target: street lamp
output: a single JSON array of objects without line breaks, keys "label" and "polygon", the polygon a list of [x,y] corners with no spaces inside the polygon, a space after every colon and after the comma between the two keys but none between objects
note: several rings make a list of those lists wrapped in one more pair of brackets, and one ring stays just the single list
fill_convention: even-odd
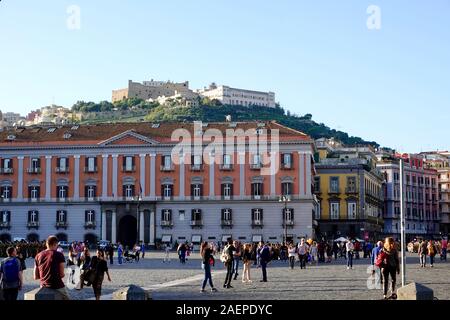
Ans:
[{"label": "street lamp", "polygon": [[286,246],[287,242],[287,203],[290,202],[290,197],[286,195],[282,195],[279,199],[279,202],[284,202],[284,210],[282,214],[282,216],[284,223],[284,243]]}]

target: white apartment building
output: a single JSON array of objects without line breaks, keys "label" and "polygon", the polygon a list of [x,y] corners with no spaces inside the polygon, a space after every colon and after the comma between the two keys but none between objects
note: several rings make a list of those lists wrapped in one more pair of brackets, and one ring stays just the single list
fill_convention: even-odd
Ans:
[{"label": "white apartment building", "polygon": [[256,106],[270,107],[273,108],[276,106],[275,99],[275,93],[271,92],[265,92],[242,89],[234,88],[227,86],[222,85],[218,86],[213,83],[207,88],[197,91],[202,97],[206,97],[212,100],[215,99],[221,101],[222,104],[229,105]]}]

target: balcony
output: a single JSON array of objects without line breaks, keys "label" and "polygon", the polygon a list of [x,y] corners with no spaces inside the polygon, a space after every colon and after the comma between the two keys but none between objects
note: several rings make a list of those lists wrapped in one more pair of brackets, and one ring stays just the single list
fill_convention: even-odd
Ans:
[{"label": "balcony", "polygon": [[32,174],[40,174],[42,171],[40,167],[35,167],[37,168],[27,168],[27,173]]},{"label": "balcony", "polygon": [[29,200],[27,201],[32,202],[39,202],[40,201],[40,197],[32,197],[27,199]]},{"label": "balcony", "polygon": [[253,170],[260,170],[262,168],[262,164],[260,163],[256,164],[250,164],[250,169]]},{"label": "balcony", "polygon": [[55,200],[58,202],[68,202],[69,200],[69,198],[67,197],[59,197]]},{"label": "balcony", "polygon": [[192,220],[190,223],[191,227],[194,228],[199,227],[200,229],[203,225],[203,221],[201,220]]},{"label": "balcony", "polygon": [[292,220],[288,220],[283,223],[283,228],[285,225],[291,227],[295,225],[294,221]]},{"label": "balcony", "polygon": [[330,189],[328,190],[328,194],[340,194],[340,192],[339,188],[335,189]]},{"label": "balcony", "polygon": [[84,225],[85,229],[95,229],[96,225],[96,222],[94,221],[88,221],[87,223],[86,221]]},{"label": "balcony", "polygon": [[99,200],[99,198],[94,196],[95,197],[85,197],[85,201],[90,202],[94,202]]},{"label": "balcony", "polygon": [[1,229],[5,229],[9,230],[11,227],[10,222],[1,222],[0,225],[0,231]]},{"label": "balcony", "polygon": [[293,169],[293,165],[290,163],[283,163],[285,164],[281,164],[280,168],[284,170],[291,170]]},{"label": "balcony", "polygon": [[224,171],[229,171],[233,170],[233,165],[231,164],[220,164],[219,166],[219,170]]},{"label": "balcony", "polygon": [[172,228],[173,226],[173,222],[171,221],[165,220],[161,220],[160,225],[161,227],[166,228]]},{"label": "balcony", "polygon": [[55,173],[66,174],[70,172],[68,167],[63,168],[59,167],[56,167],[55,169]]},{"label": "balcony", "polygon": [[190,170],[194,172],[204,171],[203,170],[204,168],[202,164],[194,164],[190,166]]},{"label": "balcony", "polygon": [[5,198],[4,196],[0,196],[0,202],[2,202],[6,203],[11,202],[11,198]]},{"label": "balcony", "polygon": [[56,229],[67,229],[68,225],[68,223],[66,222],[56,222],[56,226],[55,224]]},{"label": "balcony", "polygon": [[232,220],[221,220],[221,227],[224,228],[232,228]]},{"label": "balcony", "polygon": [[84,167],[84,173],[97,173],[98,171],[98,167],[96,166],[95,167],[91,167],[91,168],[88,167]]},{"label": "balcony", "polygon": [[160,167],[160,171],[165,172],[170,172],[175,170],[175,166],[172,164],[168,166],[164,165],[161,165]]},{"label": "balcony", "polygon": [[13,174],[14,171],[13,168],[0,168],[0,174]]},{"label": "balcony", "polygon": [[128,166],[122,166],[122,172],[135,172],[136,170],[136,166],[126,167]]},{"label": "balcony", "polygon": [[348,187],[345,189],[345,193],[348,194],[357,194],[358,192],[357,188],[352,187]]},{"label": "balcony", "polygon": [[252,222],[252,226],[253,228],[258,227],[263,227],[263,222],[260,220],[253,220]]},{"label": "balcony", "polygon": [[195,201],[199,201],[203,199],[205,197],[201,196],[191,196],[191,200]]},{"label": "balcony", "polygon": [[28,222],[27,224],[27,228],[30,229],[35,228],[33,229],[38,229],[39,227],[39,222]]}]

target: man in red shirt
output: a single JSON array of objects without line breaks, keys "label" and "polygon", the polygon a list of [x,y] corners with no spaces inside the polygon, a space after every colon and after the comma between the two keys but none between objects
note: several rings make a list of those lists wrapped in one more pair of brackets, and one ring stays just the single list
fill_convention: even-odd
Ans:
[{"label": "man in red shirt", "polygon": [[65,273],[65,259],[63,254],[57,251],[58,244],[58,240],[56,236],[49,236],[46,242],[47,249],[39,253],[35,258],[34,279],[36,280],[40,280],[40,286],[57,291],[61,295],[63,300],[70,300],[69,296],[62,279]]}]

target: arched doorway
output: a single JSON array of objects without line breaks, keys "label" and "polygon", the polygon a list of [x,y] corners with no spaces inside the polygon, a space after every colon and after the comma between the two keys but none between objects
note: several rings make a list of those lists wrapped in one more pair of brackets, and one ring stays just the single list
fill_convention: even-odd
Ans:
[{"label": "arched doorway", "polygon": [[68,241],[68,238],[67,234],[63,233],[58,233],[59,234],[56,234],[57,239],[58,237],[58,241]]},{"label": "arched doorway", "polygon": [[84,235],[84,240],[85,244],[87,244],[90,249],[91,247],[91,249],[96,247],[98,240],[97,234],[89,233]]},{"label": "arched doorway", "polygon": [[127,216],[122,217],[119,223],[118,241],[122,243],[124,246],[128,246],[131,249],[137,241],[137,219],[134,217],[130,215],[125,215]]},{"label": "arched doorway", "polygon": [[11,235],[6,233],[2,234],[0,236],[0,241],[4,243],[9,242],[11,242]]},{"label": "arched doorway", "polygon": [[39,235],[35,233],[31,233],[27,235],[27,241],[32,242],[39,242]]}]

